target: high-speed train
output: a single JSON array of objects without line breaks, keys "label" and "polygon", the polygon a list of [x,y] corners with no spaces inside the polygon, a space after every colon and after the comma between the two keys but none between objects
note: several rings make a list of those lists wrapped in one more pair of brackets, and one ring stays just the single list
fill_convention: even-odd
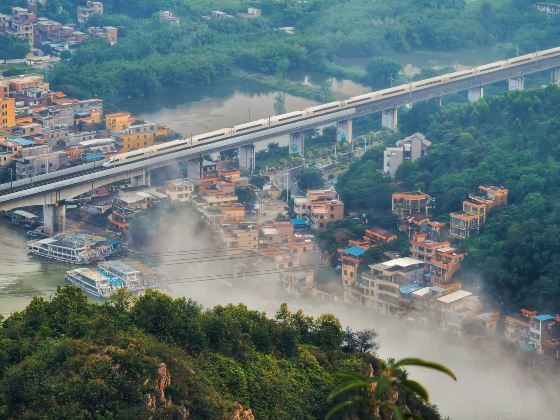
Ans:
[{"label": "high-speed train", "polygon": [[186,139],[173,141],[113,156],[102,164],[106,167],[111,167],[194,147],[222,140],[234,136],[244,135],[271,127],[278,126],[303,119],[331,113],[341,109],[350,108],[387,97],[391,97],[429,88],[470,77],[474,75],[481,75],[514,65],[522,64],[560,55],[560,47],[542,51],[488,64],[435,77],[357,96],[344,100],[331,102],[280,115],[273,116],[223,129],[197,135]]}]

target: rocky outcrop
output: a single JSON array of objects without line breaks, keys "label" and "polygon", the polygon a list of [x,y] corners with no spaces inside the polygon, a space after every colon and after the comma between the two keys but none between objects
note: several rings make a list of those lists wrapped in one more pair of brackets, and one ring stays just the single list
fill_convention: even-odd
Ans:
[{"label": "rocky outcrop", "polygon": [[255,420],[255,418],[253,414],[251,409],[244,409],[244,407],[240,404],[236,402],[235,405],[236,408],[232,414],[231,419],[232,420]]},{"label": "rocky outcrop", "polygon": [[[151,389],[153,392],[146,395],[146,405],[151,411],[155,411],[161,408],[167,408],[172,404],[171,397],[166,396],[166,389],[171,383],[171,376],[165,363],[159,363],[157,371],[157,377],[153,380]],[[144,384],[149,386],[149,380],[145,380]]]}]

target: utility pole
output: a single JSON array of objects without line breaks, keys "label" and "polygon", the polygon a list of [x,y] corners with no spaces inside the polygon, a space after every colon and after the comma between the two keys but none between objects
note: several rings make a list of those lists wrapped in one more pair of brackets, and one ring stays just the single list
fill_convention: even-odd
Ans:
[{"label": "utility pole", "polygon": [[10,173],[10,188],[12,188],[13,180],[13,174],[14,170],[12,168],[8,168],[8,169]]},{"label": "utility pole", "polygon": [[286,173],[286,199],[288,205],[289,203],[289,169]]}]

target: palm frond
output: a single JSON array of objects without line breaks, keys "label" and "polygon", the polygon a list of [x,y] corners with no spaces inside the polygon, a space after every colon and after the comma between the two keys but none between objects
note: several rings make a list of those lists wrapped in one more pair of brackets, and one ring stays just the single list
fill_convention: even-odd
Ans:
[{"label": "palm frond", "polygon": [[446,374],[456,381],[457,378],[453,371],[448,368],[440,363],[428,361],[418,358],[405,358],[401,359],[394,364],[398,367],[409,366],[418,366],[427,368],[439,371]]},{"label": "palm frond", "polygon": [[325,417],[325,420],[329,420],[333,415],[340,411],[357,403],[361,401],[367,401],[367,398],[366,398],[362,396],[355,396],[355,397],[342,401],[339,403],[333,406],[327,413]]},{"label": "palm frond", "polygon": [[335,398],[344,393],[358,388],[364,388],[368,386],[368,382],[362,379],[355,379],[343,383],[334,388],[330,393],[326,401],[331,401]]},{"label": "palm frond", "polygon": [[405,379],[407,380],[402,381],[402,385],[404,386],[411,391],[419,395],[425,402],[429,403],[429,396],[428,392],[424,386],[417,382],[413,380]]}]

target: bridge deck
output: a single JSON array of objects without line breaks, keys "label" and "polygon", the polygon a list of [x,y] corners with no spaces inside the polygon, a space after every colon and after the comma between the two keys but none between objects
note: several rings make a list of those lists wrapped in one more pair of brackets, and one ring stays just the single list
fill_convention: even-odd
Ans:
[{"label": "bridge deck", "polygon": [[[25,197],[44,194],[66,188],[72,185],[87,183],[93,179],[100,180],[105,178],[110,179],[117,175],[142,169],[151,169],[172,164],[177,161],[187,158],[197,158],[207,154],[241,146],[296,132],[300,132],[319,126],[331,124],[345,119],[349,119],[452,93],[522,76],[531,73],[560,67],[560,50],[554,49],[537,53],[529,61],[511,64],[481,73],[474,69],[473,74],[454,80],[449,80],[455,73],[440,76],[426,81],[435,80],[421,87],[423,81],[398,86],[392,89],[400,92],[384,97],[379,97],[361,101],[357,104],[314,115],[303,116],[287,123],[279,123],[245,134],[234,134],[222,140],[196,145],[192,147],[186,145],[183,150],[146,158],[135,162],[110,168],[88,164],[52,173],[0,185],[0,207],[17,207],[17,202]],[[481,69],[505,62],[498,62],[477,67]],[[547,58],[538,58],[540,54],[547,54]],[[512,60],[523,60],[522,56]],[[375,96],[376,92],[369,94]]]}]

